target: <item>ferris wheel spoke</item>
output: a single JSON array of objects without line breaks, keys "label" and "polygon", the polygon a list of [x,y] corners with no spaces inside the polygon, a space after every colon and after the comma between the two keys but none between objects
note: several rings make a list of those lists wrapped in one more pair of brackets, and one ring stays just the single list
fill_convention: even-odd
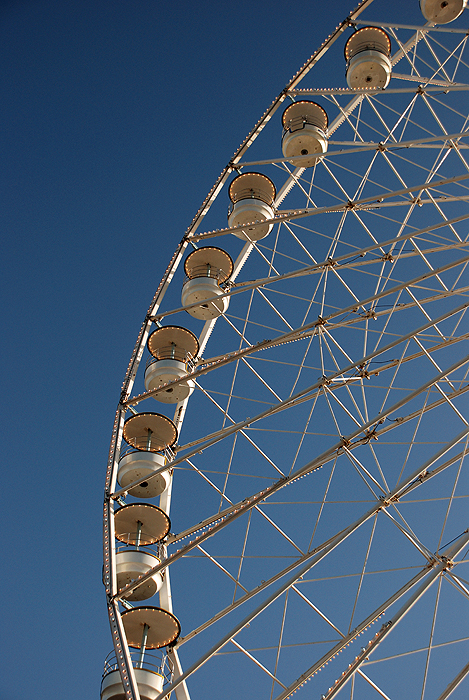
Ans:
[{"label": "ferris wheel spoke", "polygon": [[[355,658],[349,666],[335,682],[325,695],[326,700],[332,699],[360,667],[367,657],[371,655],[378,647],[389,633],[394,630],[397,625],[437,579],[439,579],[447,567],[447,563],[444,558],[429,574],[427,569],[426,576],[422,582],[407,601],[403,605],[379,631],[368,643],[367,647],[362,650]],[[286,700],[292,693],[297,688],[311,676],[311,668],[301,677],[301,681],[289,686],[284,693],[277,696],[276,700]],[[469,540],[469,535],[467,534],[461,537],[451,553],[453,557],[465,546]]]},{"label": "ferris wheel spoke", "polygon": [[[376,690],[378,694],[386,700],[391,700],[387,694],[378,686],[363,672],[361,668],[358,668],[356,673],[361,676],[365,680],[366,680],[368,684]],[[351,700],[353,700],[353,698],[355,675],[353,675],[350,682],[351,684]]]},{"label": "ferris wheel spoke", "polygon": [[238,643],[234,638],[229,641],[238,649],[243,653],[252,661],[272,679],[274,683],[278,684],[283,688],[287,687],[283,683],[262,664],[249,652]]},{"label": "ferris wheel spoke", "polygon": [[[423,37],[423,39],[430,51],[435,61],[439,66],[438,71],[441,70],[445,77],[448,82],[451,82],[451,79],[445,68],[445,66],[456,54],[458,50],[463,48],[465,43],[465,38],[463,38],[459,44],[454,47],[451,51],[448,51],[441,42],[439,42],[430,34],[428,34]],[[433,44],[438,45],[447,55],[444,61],[441,62],[436,53],[434,49]]]},{"label": "ferris wheel spoke", "polygon": [[[468,422],[464,416],[457,408],[453,403],[451,399],[443,390],[438,383],[435,384],[435,388],[440,394],[444,399],[445,401],[456,414],[461,421],[469,426]],[[449,380],[448,381],[449,384]]]},{"label": "ferris wheel spoke", "polygon": [[[388,27],[390,35],[394,38],[400,49],[395,53],[391,59],[391,62],[394,67],[402,58],[405,58],[407,63],[410,67],[411,73],[418,73],[418,72],[415,66],[415,58],[417,54],[417,50],[418,44],[430,29],[427,25],[425,27],[417,29],[414,35],[405,43],[404,43],[399,39],[398,34],[394,27]],[[412,58],[408,55],[412,53]]]},{"label": "ferris wheel spoke", "polygon": [[[246,512],[254,507],[277,491],[298,478],[314,471],[328,462],[335,453],[346,445],[348,450],[354,449],[363,443],[363,439],[352,443],[353,437],[359,434],[372,425],[383,421],[385,417],[409,400],[420,393],[432,383],[427,382],[424,386],[382,413],[380,419],[373,419],[370,425],[366,425],[348,436],[317,458],[298,469],[289,477],[285,477],[264,490],[239,504],[222,519],[218,513],[214,519],[214,523],[209,530],[200,535],[156,566],[151,569],[138,580],[141,584],[153,575],[183,556],[206,539],[210,537]],[[118,597],[124,597],[126,593],[132,590],[132,584],[128,584],[120,592]],[[468,433],[469,427],[461,434],[457,436],[458,441]],[[386,428],[381,432],[388,432],[391,427],[396,428],[396,423]],[[379,498],[377,507],[378,511],[382,506],[382,502]],[[442,471],[427,474],[427,479]],[[395,495],[403,490],[401,483]],[[399,421],[399,425],[410,418],[407,417]],[[469,356],[462,361],[469,362]],[[367,513],[366,520],[371,516]],[[368,435],[364,442],[368,442]],[[407,484],[408,479],[402,483]],[[418,473],[425,471],[420,469]]]},{"label": "ferris wheel spoke", "polygon": [[441,694],[438,696],[437,700],[446,700],[467,676],[469,673],[469,662],[468,662]]},{"label": "ferris wheel spoke", "polygon": [[[397,515],[399,520],[387,509],[383,511],[388,518],[393,522],[396,527],[415,547],[430,563],[434,554],[422,543],[407,522],[400,511],[395,502],[392,506]],[[402,523],[399,522],[400,519]]]},{"label": "ferris wheel spoke", "polygon": [[[405,181],[392,161],[390,156],[385,152],[387,151],[382,151],[381,154],[382,157],[386,162],[390,169],[393,173],[399,182],[404,186],[406,185]],[[393,155],[392,150],[389,155]]]},{"label": "ferris wheel spoke", "polygon": [[[454,81],[457,72],[460,66],[469,67],[468,63],[462,59],[464,48],[465,50],[467,39],[467,34],[464,41],[462,41],[459,47],[460,49],[452,77],[452,81]],[[441,42],[434,40],[440,46],[442,46]]]},{"label": "ferris wheel spoke", "polygon": [[438,604],[440,601],[441,585],[443,580],[442,576],[438,581],[438,586],[436,594],[435,604],[433,610],[432,622],[430,632],[428,643],[428,647],[426,655],[425,664],[425,668],[422,683],[422,692],[420,696],[421,700],[422,700],[425,693],[425,689],[427,684],[428,672],[430,665],[430,655],[433,649],[432,648],[433,639],[435,632],[436,615],[438,610]]},{"label": "ferris wheel spoke", "polygon": [[[301,96],[306,97],[320,95],[326,99],[330,99],[336,95],[344,96],[357,95],[357,91],[352,88],[303,88],[288,91],[288,96],[294,97]],[[415,94],[416,90],[415,87],[401,87],[399,88],[386,88],[386,95],[403,94]],[[462,83],[453,83],[443,88],[445,93],[467,91],[467,82]],[[440,93],[443,86],[437,85],[428,85],[424,88],[426,93],[431,93],[433,92]],[[366,94],[374,97],[382,94],[384,92],[379,88],[371,88]],[[352,109],[356,106],[352,100]],[[328,131],[332,134],[332,126]]]},{"label": "ferris wheel spoke", "polygon": [[431,26],[427,25],[423,28],[416,25],[401,24],[397,23],[381,22],[357,19],[353,22],[357,25],[361,25],[372,26],[380,28],[399,29],[404,29],[413,30],[416,32],[422,32],[422,31],[431,33],[432,35],[436,33],[466,34],[466,30],[454,27],[442,26],[435,25]]},{"label": "ferris wheel spoke", "polygon": [[292,332],[293,328],[272,302],[271,302],[263,291],[258,287],[256,291],[280,319]]},{"label": "ferris wheel spoke", "polygon": [[461,593],[469,600],[469,590],[459,578],[451,572],[445,572],[445,578]]},{"label": "ferris wheel spoke", "polygon": [[[450,140],[450,144],[453,150],[455,150],[457,156],[466,170],[469,170],[469,166],[463,155],[461,151],[460,145],[455,143],[455,140]],[[436,114],[431,108],[430,103],[430,99],[424,98],[427,104],[437,119]],[[437,100],[432,97],[432,101],[437,102],[437,104],[442,104]],[[444,126],[438,118],[439,125],[440,123],[444,131]],[[448,151],[446,155],[449,155],[449,151]],[[455,148],[456,145],[459,146]]]},{"label": "ferris wheel spoke", "polygon": [[294,591],[298,596],[324,620],[335,631],[343,638],[345,637],[345,634],[341,632],[339,628],[325,615],[323,611],[318,608],[300,589],[296,584],[293,584],[290,590]]},{"label": "ferris wheel spoke", "polygon": [[[267,581],[263,581],[260,585],[217,614],[211,619],[195,630],[179,640],[178,645],[183,644],[194,636],[199,633],[254,596],[292,571],[318,553],[324,552],[326,548],[344,536],[345,530],[310,551],[282,570]],[[353,525],[353,529],[370,518],[374,516],[396,497],[400,497],[421,485],[423,481],[415,476],[419,472],[415,472],[407,478],[404,483],[395,488],[390,494],[386,501],[379,499],[374,507],[366,514],[365,519],[361,518]],[[432,472],[428,472],[428,467],[435,463],[456,444],[468,434],[467,428],[466,430],[438,452],[424,464],[420,467],[419,471],[425,474],[425,479],[432,478],[455,463],[462,455],[457,455],[438,467]],[[425,567],[420,574],[424,576]],[[354,628],[356,633],[358,628]]]},{"label": "ferris wheel spoke", "polygon": [[351,612],[350,617],[349,625],[347,630],[347,634],[350,634],[357,605],[360,594],[362,587],[366,569],[376,528],[378,514],[376,514],[372,526],[364,559],[362,567],[352,608]]},{"label": "ferris wheel spoke", "polygon": [[[288,687],[284,694],[277,697],[276,700],[285,700],[313,676],[321,671],[334,657],[342,652],[344,648],[365,631],[381,617],[385,614],[388,609],[424,578],[427,572],[425,567],[407,582],[395,593],[363,620],[350,632],[345,636],[331,649],[310,667],[293,683]],[[364,648],[361,653],[365,652]],[[353,676],[350,672],[349,676]],[[357,664],[357,671],[359,667]]]},{"label": "ferris wheel spoke", "polygon": [[[365,422],[360,415],[360,419],[355,417],[353,414],[338,397],[336,392],[331,391],[331,389],[325,384],[323,388],[324,395],[327,399],[331,412],[333,412],[332,403],[329,399],[332,399],[352,421],[355,425],[360,426]],[[349,386],[346,382],[345,388],[349,390]],[[338,430],[338,434],[341,435],[343,431]]]},{"label": "ferris wheel spoke", "polygon": [[[153,700],[163,700],[174,690],[178,700],[189,700],[188,687],[205,688],[211,668],[238,683],[232,664],[247,665],[250,693],[273,700],[286,700],[313,676],[312,693],[329,688],[323,697],[380,697],[390,700],[401,695],[405,665],[416,659],[410,692],[424,700],[433,692],[447,698],[468,674],[465,666],[459,673],[444,661],[463,652],[463,633],[444,619],[454,598],[467,605],[469,586],[457,567],[466,560],[469,536],[461,519],[467,499],[462,480],[469,453],[469,422],[462,406],[469,389],[469,356],[465,355],[469,254],[466,234],[469,168],[466,155],[469,120],[462,104],[469,88],[466,32],[444,27],[379,24],[356,21],[371,1],[365,0],[320,47],[259,119],[212,187],[173,257],[143,322],[125,379],[109,452],[104,518],[106,591],[124,629],[139,588],[161,579],[160,606],[172,614],[169,574],[184,636],[176,636],[167,652],[175,667],[172,679]],[[158,545],[159,557],[134,580],[118,581],[114,519],[141,488],[166,472],[175,483],[171,516],[174,530]],[[142,453],[153,468],[123,486],[122,478],[124,422],[144,415],[161,416],[154,408],[182,395],[187,386],[192,395],[170,407],[177,433],[164,465]],[[357,39],[377,42],[390,88],[318,88],[305,77],[343,32],[349,36],[345,47],[347,84],[351,84]],[[166,375],[148,340],[152,324],[195,335],[199,350],[172,376]],[[290,156],[286,144],[313,131],[306,120],[298,136],[288,120],[301,111],[322,123],[313,159],[306,145]],[[188,295],[196,261],[206,250],[209,298]],[[283,111],[282,151],[275,154],[274,114]],[[360,647],[359,636],[385,614],[387,622]],[[213,203],[228,188],[229,226],[219,218],[224,202]],[[213,273],[217,257],[231,263],[232,275]],[[171,487],[159,505],[169,515]],[[235,200],[244,186],[249,195],[241,208]],[[118,653],[119,669],[126,674],[126,651]],[[148,355],[145,377],[135,373]],[[177,265],[191,248],[182,273]],[[253,182],[268,201],[258,200]],[[246,152],[256,139],[254,159]],[[203,333],[191,331],[204,319]]]},{"label": "ferris wheel spoke", "polygon": [[[377,196],[361,198],[354,201],[348,200],[339,204],[311,209],[289,212],[285,214],[281,214],[274,218],[265,220],[262,224],[256,223],[252,223],[252,230],[267,223],[280,223],[284,220],[291,221],[307,217],[317,216],[321,214],[345,211],[352,208],[358,209],[362,208],[366,209],[368,205],[373,205],[373,207],[379,207],[384,205],[383,200],[393,197],[397,198],[416,191],[426,191],[428,188],[433,190],[448,184],[460,183],[469,178],[469,174],[464,174],[431,182],[427,181],[419,184],[396,190],[389,191],[382,185],[380,185],[384,191]],[[241,230],[242,226],[238,226],[194,235],[193,240],[200,241],[209,238],[235,232]],[[394,206],[409,205],[410,201],[400,200],[389,202],[388,206]],[[178,308],[177,311],[185,310],[191,306],[187,304],[187,307]],[[163,316],[168,315],[168,312],[161,315]]]},{"label": "ferris wheel spoke", "polygon": [[[394,134],[395,131],[403,120],[410,121],[410,115],[416,102],[417,95],[414,96],[401,114],[394,114],[391,112],[390,116],[395,116],[397,119],[392,128],[388,126],[383,116],[377,107],[379,105],[384,113],[385,105],[380,99],[373,100],[367,94],[366,99],[374,114],[378,119],[379,122],[385,130],[383,137],[382,143],[387,143],[389,139],[391,142],[396,144],[398,140]],[[401,178],[400,173],[397,176],[400,181]]]},{"label": "ferris wheel spoke", "polygon": [[[345,446],[344,451],[349,461],[353,466],[375,499],[379,499],[380,495],[382,498],[386,492],[386,488],[376,480],[370,472],[354,454]],[[377,494],[373,486],[373,484],[381,493]]]},{"label": "ferris wheel spoke", "polygon": [[[284,476],[283,472],[280,469],[261,449],[247,433],[245,430],[240,429],[239,434],[243,436],[270,465],[274,468],[276,472],[282,476]],[[235,421],[227,412],[224,408],[220,406],[210,394],[210,393],[203,388],[200,384],[197,384],[198,387],[204,394],[216,407],[233,425],[237,425]]]},{"label": "ferris wheel spoke", "polygon": [[[261,419],[286,408],[290,405],[295,405],[300,398],[306,395],[308,401],[312,398],[309,394],[322,386],[323,379],[313,385],[256,416],[235,424],[231,427],[220,430],[196,443],[197,447],[182,457],[173,460],[173,466],[177,466],[181,462],[195,454],[200,450],[199,444],[203,444],[205,448]],[[364,424],[363,430],[367,429],[390,413],[428,388],[445,376],[466,363],[469,358],[463,358],[454,365],[438,375],[432,380],[410,394],[404,399],[385,411],[381,409],[379,416]],[[372,353],[329,377],[328,381],[362,365],[366,365],[372,358],[407,340],[415,334],[412,332],[403,336],[391,343],[376,350]],[[419,333],[424,329],[433,325],[435,321],[431,321],[426,325],[414,332]],[[114,499],[128,490],[124,488],[113,494]],[[127,487],[131,488],[140,482],[136,481]],[[441,399],[433,405],[439,405],[445,399]],[[453,315],[458,310],[452,310],[449,315]],[[164,468],[160,468],[155,474],[160,472]],[[462,394],[461,390],[454,395]],[[414,416],[412,414],[408,420]]]},{"label": "ferris wheel spoke", "polygon": [[[410,151],[421,148],[449,150],[453,148],[452,143],[446,143],[468,136],[467,132],[458,132],[458,133],[439,136],[424,137],[405,141],[401,139],[384,143],[380,140],[375,142],[361,141],[361,146],[355,146],[356,141],[336,142],[329,139],[329,144],[348,146],[339,150],[329,150],[323,160],[329,163],[338,156],[346,156],[357,153],[364,153],[370,151],[378,151],[382,152],[405,149]],[[291,161],[299,164],[308,158],[304,156],[296,156],[291,158],[271,158],[263,160],[245,161],[239,163],[239,168],[249,168],[266,165],[280,165]],[[295,182],[302,190],[307,199],[313,206],[317,206],[311,198],[311,194],[302,187],[301,182],[304,178],[296,177]],[[413,78],[409,76],[400,76],[404,79],[422,82],[420,78]],[[469,85],[457,85],[459,91],[469,90]],[[410,121],[410,116],[406,115],[404,131],[408,123],[417,124]],[[469,148],[467,144],[462,143],[457,145],[462,150]],[[431,94],[431,100],[440,103],[435,96]],[[441,81],[438,84],[445,88],[446,84]],[[442,145],[431,142],[444,141]],[[414,99],[411,104],[416,104]],[[419,167],[424,167],[413,163]]]},{"label": "ferris wheel spoke", "polygon": [[[427,139],[437,136],[428,126],[424,126],[418,121],[419,117],[417,114],[413,119],[411,116],[414,112],[414,110],[420,108],[421,104],[418,98],[420,94],[419,90],[411,90],[410,99],[408,104],[403,114],[393,108],[384,100],[380,99],[382,95],[378,95],[373,98],[373,104],[375,111],[378,106],[383,110],[390,111],[396,120],[395,128],[397,128],[403,120],[405,123],[403,128],[407,129],[409,125],[416,128],[424,134],[428,134]],[[395,150],[399,148],[399,141],[394,135],[394,141],[389,145],[394,145]],[[415,167],[415,161],[411,162]],[[391,152],[396,153],[396,151]]]},{"label": "ferris wheel spoke", "polygon": [[246,359],[244,356],[242,359],[243,363],[269,391],[273,395],[277,401],[281,401],[281,398],[253,367]]},{"label": "ferris wheel spoke", "polygon": [[[285,595],[282,618],[280,626],[278,643],[277,645],[275,661],[274,670],[274,676],[277,675],[282,643],[283,636],[288,603],[289,595],[289,591],[287,591]],[[275,684],[276,683],[272,682],[270,697],[272,700],[275,688]],[[287,687],[283,685],[284,688]]]},{"label": "ferris wheel spoke", "polygon": [[455,498],[456,489],[460,476],[464,460],[464,456],[467,452],[469,448],[468,447],[469,439],[466,439],[465,447],[463,452],[460,457],[459,462],[458,468],[452,487],[452,491],[450,496],[448,502],[444,518],[442,523],[440,536],[437,547],[436,551],[438,552],[440,548],[443,536],[451,509]]},{"label": "ferris wheel spoke", "polygon": [[247,589],[239,582],[239,579],[237,579],[224,567],[220,563],[215,557],[211,555],[202,547],[198,545],[197,549],[202,552],[203,555],[207,558],[232,581],[238,586],[246,593]]},{"label": "ferris wheel spoke", "polygon": [[[348,102],[345,107],[341,106],[335,95],[328,92],[327,96],[330,100],[339,110],[339,114],[328,128],[329,136],[336,131],[338,127],[342,125],[345,121],[349,125],[354,133],[354,138],[360,139],[358,141],[363,141],[362,137],[360,136],[356,127],[353,123],[350,118],[355,109],[360,106],[364,98],[364,95],[354,95],[353,99]],[[309,94],[310,91],[306,91],[302,90],[300,94]],[[355,94],[351,92],[348,94]]]}]

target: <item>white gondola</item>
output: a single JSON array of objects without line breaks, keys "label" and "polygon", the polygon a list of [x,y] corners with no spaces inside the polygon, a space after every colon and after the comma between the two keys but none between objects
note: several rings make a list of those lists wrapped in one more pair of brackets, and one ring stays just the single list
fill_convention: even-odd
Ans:
[{"label": "white gondola", "polygon": [[[160,560],[157,556],[150,552],[138,549],[126,549],[116,553],[116,563],[117,585],[119,591],[139,577],[145,574],[151,569],[159,564]],[[146,600],[156,594],[160,589],[163,583],[163,574],[158,572],[124,596],[127,601],[139,601]]]},{"label": "white gondola", "polygon": [[[123,438],[135,451],[124,453],[119,462],[117,480],[121,487],[125,488],[130,484],[139,479],[143,479],[153,472],[166,466],[170,467],[167,456],[168,452],[177,440],[177,429],[173,422],[167,417],[157,413],[148,412],[134,415],[125,421],[123,431]],[[129,493],[134,497],[152,498],[161,494],[169,485],[171,478],[169,471],[165,470],[150,478],[143,480],[140,484],[129,489]]]},{"label": "white gondola", "polygon": [[[141,700],[155,700],[161,693],[163,689],[164,679],[163,675],[147,669],[139,668],[135,668],[134,672],[138,687]],[[119,670],[114,670],[104,676],[101,687],[101,700],[125,700],[126,696],[122,682]]]},{"label": "white gondola", "polygon": [[274,202],[276,194],[276,187],[269,178],[259,173],[247,172],[236,177],[232,182],[229,188],[229,196],[232,203],[228,217],[228,223],[230,227],[244,226],[241,230],[234,232],[236,236],[243,239],[256,241],[264,238],[272,231],[273,224],[250,226],[244,224],[252,224],[274,218]]},{"label": "white gondola", "polygon": [[[138,607],[127,610],[122,613],[122,620],[129,647],[139,650],[137,663],[132,662],[134,672],[141,700],[154,700],[162,693],[165,680],[164,671],[164,664],[159,663],[156,667],[152,662],[153,658],[147,662],[144,654],[149,650],[160,649],[173,643],[180,634],[180,623],[172,613],[157,607],[149,606],[145,607]],[[120,673],[114,664],[105,664],[105,672],[101,686],[101,700],[125,700],[127,696],[122,681]],[[106,666],[110,670],[106,672]]]},{"label": "white gondola", "polygon": [[422,13],[426,20],[438,24],[445,24],[451,22],[461,15],[464,10],[467,6],[468,0],[420,0],[420,8]]},{"label": "white gondola", "polygon": [[386,88],[389,83],[392,72],[392,66],[390,58],[391,50],[391,44],[389,36],[381,29],[377,27],[363,27],[354,33],[348,40],[345,46],[345,57],[347,62],[346,71],[346,79],[349,87],[355,89],[367,89]]},{"label": "white gondola", "polygon": [[[146,451],[134,451],[124,454],[119,463],[117,479],[120,486],[124,488],[141,478],[145,478],[154,471],[163,467],[167,464],[166,456]],[[129,494],[138,498],[154,498],[160,495],[166,490],[169,485],[171,478],[169,471],[165,470],[158,474],[141,482],[139,485],[129,489]]]},{"label": "white gondola", "polygon": [[183,285],[181,301],[183,306],[197,305],[187,309],[188,313],[199,320],[209,320],[215,318],[226,312],[229,304],[229,297],[218,298],[225,293],[220,285],[228,280],[233,270],[233,262],[230,256],[224,250],[214,247],[205,247],[193,251],[187,258],[184,265],[186,279]]},{"label": "white gondola", "polygon": [[[284,157],[289,158],[303,156],[300,161],[290,161],[297,166],[306,167],[312,167],[326,151],[328,146],[327,137],[328,115],[320,105],[310,101],[302,100],[289,105],[285,110],[282,116],[282,123],[284,130],[282,138],[282,150]],[[312,157],[306,158],[307,154]]]},{"label": "white gondola", "polygon": [[189,365],[196,357],[199,349],[199,345],[196,336],[186,329],[176,326],[167,326],[156,329],[150,336],[147,343],[147,347],[153,359],[147,365],[145,373],[145,387],[147,391],[156,389],[169,382],[184,379],[174,386],[166,389],[154,396],[156,400],[165,403],[176,403],[184,400],[190,396],[194,389],[195,383],[188,376]]}]

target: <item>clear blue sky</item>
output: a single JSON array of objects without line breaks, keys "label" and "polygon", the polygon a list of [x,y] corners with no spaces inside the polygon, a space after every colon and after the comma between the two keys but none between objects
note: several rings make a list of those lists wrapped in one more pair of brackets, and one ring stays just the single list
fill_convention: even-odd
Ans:
[{"label": "clear blue sky", "polygon": [[[262,112],[319,44],[352,9],[349,0],[335,0],[327,5],[302,1],[258,3],[246,2],[165,3],[148,0],[78,0],[74,2],[4,0],[0,7],[1,45],[1,167],[3,261],[4,361],[3,557],[6,567],[1,607],[5,633],[0,700],[97,699],[103,662],[111,646],[101,575],[102,501],[106,461],[113,419],[127,362],[147,307],[172,253],[212,183]],[[337,82],[343,84],[343,66],[329,66],[330,77],[340,72]]]},{"label": "clear blue sky", "polygon": [[285,3],[181,2],[173,5],[149,0],[78,2],[5,0],[0,6],[1,46],[1,167],[3,260],[4,432],[3,550],[8,585],[3,594],[5,642],[0,700],[42,699],[65,696],[70,700],[97,697],[104,658],[111,647],[101,576],[101,512],[105,467],[114,411],[128,358],[147,306],[171,255],[211,184],[260,114],[329,31],[348,13],[350,2],[335,2],[323,22],[305,2],[288,3],[294,34],[285,35]]}]

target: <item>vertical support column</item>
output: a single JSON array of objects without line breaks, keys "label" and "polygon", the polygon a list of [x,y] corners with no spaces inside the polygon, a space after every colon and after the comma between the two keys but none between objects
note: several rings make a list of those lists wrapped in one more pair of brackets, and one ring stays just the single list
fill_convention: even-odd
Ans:
[{"label": "vertical support column", "polygon": [[145,622],[143,628],[139,657],[138,662],[138,668],[143,668],[143,664],[145,653],[149,627]]},{"label": "vertical support column", "polygon": [[136,542],[135,544],[136,548],[139,548],[141,539],[142,527],[143,525],[141,521],[139,520],[138,519],[137,524]]}]

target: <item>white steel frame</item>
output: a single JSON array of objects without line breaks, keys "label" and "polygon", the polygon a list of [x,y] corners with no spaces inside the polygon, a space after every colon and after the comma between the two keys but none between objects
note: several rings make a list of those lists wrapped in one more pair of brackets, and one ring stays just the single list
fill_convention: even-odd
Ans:
[{"label": "white steel frame", "polygon": [[[249,342],[248,319],[229,315],[206,322],[200,335],[201,357],[191,377],[210,405],[223,414],[222,426],[179,446],[172,468],[190,466],[220,495],[220,508],[185,530],[166,538],[167,557],[138,583],[162,570],[166,572],[159,605],[173,611],[169,572],[171,565],[197,551],[235,584],[233,600],[190,631],[185,630],[170,653],[176,676],[158,700],[173,690],[178,700],[189,700],[187,679],[230,645],[271,680],[270,699],[286,700],[389,611],[390,616],[321,697],[328,700],[341,692],[353,698],[356,679],[362,679],[377,697],[389,698],[384,688],[370,677],[371,656],[433,584],[438,588],[420,698],[425,699],[438,603],[442,582],[451,584],[467,604],[469,585],[456,571],[466,557],[469,540],[467,520],[447,548],[440,549],[468,447],[469,424],[461,404],[468,389],[469,355],[460,354],[461,343],[469,337],[466,310],[469,305],[468,246],[463,224],[469,217],[469,168],[466,157],[469,117],[459,119],[460,130],[448,132],[440,115],[440,93],[467,96],[469,85],[454,75],[465,74],[469,83],[469,64],[462,58],[468,31],[457,26],[386,24],[360,17],[373,1],[364,0],[323,43],[268,108],[215,182],[172,257],[146,315],[126,372],[114,423],[106,477],[104,509],[104,577],[113,642],[127,699],[140,700],[118,604],[133,585],[117,593],[113,508],[139,479],[124,489],[116,483],[124,420],[140,403],[158,395],[162,389],[132,394],[151,326],[184,310],[181,306],[161,310],[161,304],[188,248],[205,244],[221,246],[241,227],[198,231],[233,172],[270,166],[283,180],[275,201],[274,231],[288,230],[305,255],[302,261],[294,259],[285,271],[276,268],[278,257],[260,241],[242,243],[231,279],[223,295],[231,298],[231,305],[248,295],[259,295],[283,330],[271,328],[269,338]],[[418,571],[358,623],[353,619],[360,588],[351,613],[355,628],[343,631],[302,589],[303,578],[366,524],[372,529],[360,579],[361,587],[378,518],[391,524],[424,560]],[[344,458],[366,485],[371,499],[359,518],[305,550],[270,515],[264,504],[275,494],[327,465],[333,471],[338,460]],[[301,84],[307,74],[352,24],[384,27],[398,48],[391,61],[403,64],[386,91],[312,88]],[[270,159],[242,161],[247,151],[286,100],[322,98],[335,116],[328,128],[329,149],[321,165],[333,184],[328,192],[322,190],[298,157],[293,167],[275,152]],[[239,519],[247,518],[246,543],[252,512],[268,524],[297,551],[295,560],[250,588],[236,574],[205,548],[205,543]],[[295,456],[288,472],[284,472],[253,432],[288,411],[320,402],[328,408],[338,433],[327,447],[298,467]],[[270,466],[274,475],[262,488],[235,502],[193,462],[200,451],[241,436]],[[277,675],[289,592],[294,593],[340,637],[293,680]],[[295,383],[284,399],[252,362],[264,352],[302,341],[305,348],[315,341],[320,347],[322,375],[312,383]],[[399,505],[411,493],[457,467],[437,550],[432,551],[406,520]],[[242,420],[231,416],[228,408],[236,396],[231,390],[225,409],[215,391],[203,385],[220,369],[245,367],[270,395],[269,406]],[[236,637],[275,602],[284,600],[284,610],[274,669],[270,668]],[[442,446],[412,469],[407,466],[421,422],[438,410],[448,410],[458,431],[450,434]],[[407,427],[415,430],[399,477],[393,485],[382,469],[372,445]],[[259,601],[211,646],[183,670],[177,651],[253,599]],[[297,287],[281,287],[298,282],[324,292],[316,318],[305,315],[300,324],[291,324],[277,299],[283,293],[295,298]],[[301,239],[303,228],[310,234],[324,217],[334,217],[331,229],[341,220],[324,259],[316,259]],[[226,323],[240,344],[208,358],[202,357],[216,323]],[[368,245],[350,245],[340,253],[340,234],[347,216],[368,232]],[[438,133],[406,138],[407,132],[420,126],[411,117],[418,100],[425,105]],[[367,404],[365,383],[389,375],[389,389],[378,410]],[[350,154],[371,158],[369,171],[361,174],[355,192],[350,191]],[[393,222],[392,234],[378,238],[360,216],[368,212]],[[240,279],[240,273],[254,251],[269,272],[254,279]],[[419,360],[425,367],[421,381],[410,387],[397,387],[395,381]],[[370,173],[376,158],[384,158],[395,180],[376,184]],[[469,663],[449,680],[437,700],[448,698],[469,675]],[[350,282],[354,274],[375,276],[374,292],[362,295]],[[324,291],[330,278],[350,300],[333,308]],[[362,353],[343,344],[344,332],[357,334],[359,329],[363,339]],[[414,226],[411,218],[419,208],[436,214],[430,224]],[[406,109],[400,114],[380,96],[406,96]],[[393,321],[408,314],[421,319],[410,326],[404,319],[402,333],[395,333]],[[174,421],[181,430],[188,400],[178,404]],[[419,74],[419,45],[426,51],[426,77]],[[439,50],[447,37],[456,44],[443,61]],[[288,208],[292,192],[303,193],[303,206]],[[444,164],[456,155],[459,172],[449,176]],[[375,471],[361,455],[366,444],[376,460]],[[172,494],[168,488],[160,504],[169,514]],[[335,141],[339,128],[347,128],[347,139]],[[350,430],[342,435],[341,422],[346,416]],[[375,121],[371,127],[361,115],[366,111]],[[362,132],[377,132],[373,140],[364,140]],[[306,351],[298,370],[298,378],[306,366]],[[370,326],[375,320],[381,324],[376,335]],[[419,266],[416,274],[409,273],[411,263]],[[355,389],[360,386],[363,397],[361,404]],[[298,449],[307,435],[308,419]]]}]

